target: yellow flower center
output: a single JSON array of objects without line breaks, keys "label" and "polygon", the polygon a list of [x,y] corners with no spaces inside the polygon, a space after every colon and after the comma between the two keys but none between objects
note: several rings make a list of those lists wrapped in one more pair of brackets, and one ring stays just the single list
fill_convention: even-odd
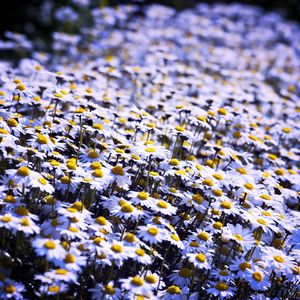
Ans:
[{"label": "yellow flower center", "polygon": [[196,255],[196,259],[201,263],[207,262],[206,261],[206,256],[204,254],[200,253]]},{"label": "yellow flower center", "polygon": [[136,238],[134,234],[130,233],[126,233],[125,237],[124,235],[124,240],[130,243],[134,243],[136,240]]},{"label": "yellow flower center", "polygon": [[27,167],[23,166],[21,167],[17,170],[17,174],[21,176],[26,177],[30,175],[30,171]]},{"label": "yellow flower center", "polygon": [[272,216],[272,213],[268,211],[262,211],[262,215],[270,217]]},{"label": "yellow flower center", "polygon": [[245,271],[247,269],[251,269],[251,264],[247,261],[240,263],[239,266],[240,270]]},{"label": "yellow flower center", "polygon": [[227,209],[231,209],[232,207],[232,203],[229,201],[222,201],[220,205],[222,208]]},{"label": "yellow flower center", "polygon": [[195,241],[191,241],[189,244],[189,246],[195,248],[199,247],[199,243]]},{"label": "yellow flower center", "polygon": [[5,215],[6,216],[1,217],[1,221],[4,223],[8,223],[12,220],[11,216]]},{"label": "yellow flower center", "polygon": [[7,195],[4,199],[5,202],[10,203],[16,203],[16,200],[14,196],[12,195]]},{"label": "yellow flower center", "polygon": [[184,132],[185,130],[186,129],[182,126],[176,126],[175,129],[180,132]]},{"label": "yellow flower center", "polygon": [[14,285],[10,284],[8,285],[6,285],[4,289],[7,294],[12,294],[16,292],[16,287]]},{"label": "yellow flower center", "polygon": [[227,291],[229,287],[228,286],[225,282],[221,281],[223,282],[218,282],[215,286],[216,289],[220,291]]},{"label": "yellow flower center", "polygon": [[101,216],[100,215],[97,219],[96,217],[96,221],[95,219],[96,223],[98,223],[100,225],[107,225],[107,221],[105,217]]},{"label": "yellow flower center", "polygon": [[170,165],[175,166],[179,165],[180,163],[178,159],[174,158],[172,158],[169,163]]},{"label": "yellow flower center", "polygon": [[164,201],[160,200],[159,202],[158,200],[157,206],[163,209],[167,209],[168,207],[168,203]]},{"label": "yellow flower center", "polygon": [[227,115],[227,110],[223,108],[219,108],[218,110],[218,114],[223,115]]},{"label": "yellow flower center", "polygon": [[181,289],[177,286],[171,286],[167,288],[167,292],[170,294],[181,294]]},{"label": "yellow flower center", "polygon": [[66,176],[62,176],[64,177],[60,178],[61,183],[66,184],[70,184],[71,182],[71,181],[70,177]]},{"label": "yellow flower center", "polygon": [[197,236],[200,240],[207,241],[208,241],[208,240],[210,236],[207,232],[203,231],[202,231],[198,233]]},{"label": "yellow flower center", "polygon": [[156,148],[153,146],[149,146],[145,148],[145,151],[149,153],[155,153],[156,152]]},{"label": "yellow flower center", "polygon": [[145,279],[148,283],[153,284],[157,282],[157,279],[154,275],[150,274],[151,275],[147,275],[146,274]]},{"label": "yellow flower center", "polygon": [[158,229],[155,227],[150,227],[150,229],[149,227],[147,231],[150,235],[155,236],[158,234]]},{"label": "yellow flower center", "polygon": [[113,166],[112,170],[111,170],[114,175],[123,176],[125,172],[124,173],[124,169],[120,166],[118,165],[114,167]]},{"label": "yellow flower center", "polygon": [[192,196],[192,200],[196,202],[198,204],[202,204],[203,200],[203,197],[199,194],[195,194]]},{"label": "yellow flower center", "polygon": [[21,221],[21,225],[24,226],[30,226],[30,222],[28,218],[22,218]]},{"label": "yellow flower center", "polygon": [[132,213],[134,211],[134,207],[130,204],[128,203],[126,203],[122,205],[121,210],[122,212],[127,213]]},{"label": "yellow flower center", "polygon": [[55,249],[56,247],[56,245],[53,241],[49,240],[48,241],[44,243],[44,247],[48,249]]},{"label": "yellow flower center", "polygon": [[100,169],[95,169],[92,173],[93,176],[98,178],[102,178],[104,175],[103,171]]},{"label": "yellow flower center", "polygon": [[113,286],[111,285],[105,285],[104,288],[104,293],[111,295],[114,295],[115,294],[115,290]]},{"label": "yellow flower center", "polygon": [[219,173],[215,173],[214,175],[213,173],[213,177],[218,180],[223,180],[224,179],[223,175]]},{"label": "yellow flower center", "polygon": [[276,255],[272,257],[275,259],[274,260],[280,263],[284,263],[285,260],[282,256]]},{"label": "yellow flower center", "polygon": [[272,200],[272,197],[270,195],[266,194],[262,194],[261,196],[260,194],[260,198],[264,199],[265,200]]},{"label": "yellow flower center", "polygon": [[241,174],[246,175],[247,174],[247,170],[245,168],[239,167],[240,168],[236,168],[236,171]]},{"label": "yellow flower center", "polygon": [[140,200],[147,200],[149,198],[149,194],[145,192],[142,191],[137,194],[139,195],[137,195]]},{"label": "yellow flower center", "polygon": [[268,158],[275,161],[277,159],[277,155],[273,154],[268,154]]},{"label": "yellow flower center", "polygon": [[140,277],[136,276],[132,278],[131,283],[136,286],[142,286],[144,284],[144,280]]},{"label": "yellow flower center", "polygon": [[41,177],[39,178],[38,179],[39,183],[43,184],[41,185],[46,185],[48,182],[45,178]]},{"label": "yellow flower center", "polygon": [[212,192],[215,196],[219,197],[223,195],[223,194],[222,190],[218,189],[220,190],[212,190]]},{"label": "yellow flower center", "polygon": [[219,230],[222,229],[223,225],[221,222],[214,222],[213,226],[214,228]]},{"label": "yellow flower center", "polygon": [[190,278],[192,275],[192,271],[190,269],[186,268],[182,268],[179,272],[178,275],[184,278]]},{"label": "yellow flower center", "polygon": [[75,232],[79,232],[79,229],[75,227],[68,227],[68,230],[75,233]]},{"label": "yellow flower center", "polygon": [[69,160],[66,165],[67,165],[68,169],[72,170],[76,170],[77,168],[77,166],[76,161],[70,160]]},{"label": "yellow flower center", "polygon": [[99,153],[93,150],[90,150],[88,154],[88,158],[94,159],[99,158]]},{"label": "yellow flower center", "polygon": [[293,130],[289,127],[284,127],[283,129],[282,127],[282,132],[285,133],[289,133]]},{"label": "yellow flower center", "polygon": [[47,137],[43,135],[40,134],[36,140],[39,144],[48,144],[49,141]]},{"label": "yellow flower center", "polygon": [[220,270],[219,273],[221,276],[228,276],[229,273],[228,270]]},{"label": "yellow flower center", "polygon": [[257,222],[260,224],[265,226],[266,224],[267,226],[267,222],[263,219],[257,219]]},{"label": "yellow flower center", "polygon": [[11,127],[17,127],[19,123],[18,124],[17,120],[13,119],[9,119],[8,121],[7,119],[7,125]]},{"label": "yellow flower center", "polygon": [[24,206],[19,206],[14,209],[14,210],[16,214],[23,216],[28,216],[29,212]]},{"label": "yellow flower center", "polygon": [[245,183],[244,186],[246,189],[253,190],[254,188],[254,186],[250,183]]},{"label": "yellow flower center", "polygon": [[243,241],[243,237],[241,235],[237,234],[233,234],[233,235],[236,239],[236,240],[240,242]]},{"label": "yellow flower center", "polygon": [[98,169],[102,169],[102,166],[100,162],[94,162],[90,164],[90,167],[94,170]]},{"label": "yellow flower center", "polygon": [[48,291],[52,293],[58,293],[60,291],[60,287],[57,285],[53,285],[48,287]]},{"label": "yellow flower center", "polygon": [[252,276],[255,281],[260,282],[263,280],[263,274],[261,272],[257,271],[253,273]]},{"label": "yellow flower center", "polygon": [[65,257],[64,262],[67,263],[75,263],[76,260],[74,255],[70,253],[68,253]]},{"label": "yellow flower center", "polygon": [[138,256],[144,256],[145,255],[145,251],[144,250],[139,248],[140,249],[136,249],[135,252]]},{"label": "yellow flower center", "polygon": [[103,125],[102,124],[95,123],[95,125],[94,123],[92,127],[95,129],[102,130],[103,130]]},{"label": "yellow flower center", "polygon": [[176,241],[178,241],[176,242],[180,241],[180,237],[179,239],[178,235],[174,234],[171,234],[171,238]]},{"label": "yellow flower center", "polygon": [[111,250],[115,252],[116,253],[121,253],[123,250],[122,246],[120,245],[115,244],[111,246]]},{"label": "yellow flower center", "polygon": [[205,185],[211,186],[211,188],[214,184],[213,185],[213,180],[209,178],[205,178],[207,179],[204,179],[202,183]]},{"label": "yellow flower center", "polygon": [[22,91],[26,90],[26,86],[22,83],[21,83],[17,85],[16,89],[19,89],[17,90]]},{"label": "yellow flower center", "polygon": [[53,166],[59,166],[60,164],[60,162],[56,161],[58,160],[52,159],[48,161],[50,162],[49,163]]},{"label": "yellow flower center", "polygon": [[125,150],[120,148],[116,148],[115,151],[116,153],[123,154],[125,153]]},{"label": "yellow flower center", "polygon": [[73,203],[71,207],[77,209],[75,210],[81,211],[85,208],[83,203],[79,201],[75,201],[77,202]]},{"label": "yellow flower center", "polygon": [[276,169],[275,172],[275,174],[279,176],[283,176],[285,173],[283,169]]},{"label": "yellow flower center", "polygon": [[54,272],[58,275],[67,275],[68,273],[68,271],[64,269],[58,269]]}]

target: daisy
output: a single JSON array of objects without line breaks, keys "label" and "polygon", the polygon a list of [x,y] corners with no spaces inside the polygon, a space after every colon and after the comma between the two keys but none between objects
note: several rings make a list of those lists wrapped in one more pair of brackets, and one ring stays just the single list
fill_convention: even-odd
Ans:
[{"label": "daisy", "polygon": [[34,187],[38,188],[43,192],[47,192],[48,194],[52,194],[54,191],[54,187],[49,183],[47,179],[46,179],[42,176],[38,177],[36,177],[36,178],[32,180],[32,187]]},{"label": "daisy", "polygon": [[151,244],[156,244],[168,239],[167,231],[158,227],[155,225],[148,224],[145,226],[139,226],[138,231],[138,236],[143,240],[146,242],[148,242]]},{"label": "daisy", "polygon": [[66,284],[59,282],[54,282],[46,285],[42,285],[39,289],[39,291],[37,294],[38,296],[47,295],[51,296],[56,295],[58,295],[67,291],[68,290],[68,286]]},{"label": "daisy", "polygon": [[155,206],[153,205],[152,209],[164,215],[168,216],[176,214],[177,208],[173,206],[169,203],[163,200],[156,200],[155,202]]},{"label": "daisy", "polygon": [[119,187],[123,187],[124,188],[128,187],[131,182],[131,180],[128,173],[126,171],[121,165],[117,165],[113,167],[111,167],[111,171],[110,176],[111,174],[112,181],[115,181]]},{"label": "daisy", "polygon": [[113,282],[109,282],[107,285],[103,285],[98,283],[95,287],[88,290],[88,291],[92,293],[91,298],[92,296],[92,300],[112,300],[116,299],[117,300],[121,299],[122,295],[122,290],[116,287],[115,287]]},{"label": "daisy", "polygon": [[251,269],[253,264],[251,261],[248,261],[243,258],[239,258],[232,261],[231,262],[229,266],[229,267],[232,271],[237,272],[236,275],[238,277],[245,278],[247,275],[246,269]]},{"label": "daisy", "polygon": [[211,267],[210,262],[209,262],[211,259],[211,253],[207,252],[208,253],[196,252],[194,253],[189,253],[185,255],[188,257],[189,261],[193,263],[197,269],[210,269]]},{"label": "daisy", "polygon": [[152,261],[151,257],[147,254],[145,252],[142,248],[138,248],[134,250],[135,254],[135,257],[134,255],[133,259],[142,264],[149,265],[153,262]]},{"label": "daisy", "polygon": [[237,289],[231,286],[230,287],[230,283],[224,281],[220,281],[218,282],[210,282],[210,286],[214,286],[212,287],[207,289],[207,293],[212,295],[221,299],[225,299],[231,297],[233,297]]},{"label": "daisy", "polygon": [[59,269],[61,268],[57,269],[56,269],[46,272],[44,275],[54,281],[72,282],[73,283],[78,284],[77,279],[77,275],[74,273],[65,269]]},{"label": "daisy", "polygon": [[7,213],[7,214],[0,216],[0,228],[5,228],[13,231],[17,229],[18,225],[18,218],[12,215]]},{"label": "daisy", "polygon": [[63,260],[54,260],[55,265],[59,266],[60,268],[65,269],[69,271],[73,271],[76,272],[81,271],[84,266],[86,266],[87,258],[87,257],[81,255],[81,253],[78,249],[71,247],[73,248],[69,249],[65,256]]},{"label": "daisy", "polygon": [[24,218],[19,219],[19,224],[17,228],[18,231],[21,231],[25,233],[25,235],[38,234],[39,234],[40,231],[40,227],[35,224],[34,221],[27,217],[22,217]]},{"label": "daisy", "polygon": [[128,193],[128,197],[129,197],[131,202],[135,205],[141,205],[146,207],[151,208],[153,207],[155,203],[155,199],[149,195],[150,194],[144,191],[139,192],[131,191]]},{"label": "daisy", "polygon": [[12,169],[6,170],[6,173],[10,175],[10,179],[14,180],[15,181],[19,183],[17,184],[22,184],[26,186],[31,186],[33,181],[38,175],[38,173],[29,169],[29,168],[25,166],[21,166],[16,170]]},{"label": "daisy", "polygon": [[190,285],[194,271],[189,268],[185,267],[184,267],[179,270],[175,270],[169,277],[170,281],[176,285],[177,285],[182,288],[184,287],[188,287]]},{"label": "daisy", "polygon": [[111,243],[105,242],[103,242],[102,250],[105,255],[109,260],[114,261],[115,265],[120,266],[122,265],[124,261],[135,256],[134,250],[132,247],[126,246],[125,246],[123,242],[121,242],[113,240]]},{"label": "daisy", "polygon": [[112,232],[112,223],[109,221],[103,216],[100,216],[95,219],[95,223],[88,227],[94,230],[96,235],[99,234],[100,228],[102,231],[102,229],[110,233]]},{"label": "daisy", "polygon": [[271,283],[270,284],[269,278],[265,270],[257,266],[253,266],[250,270],[250,268],[245,269],[247,273],[245,277],[248,282],[249,282],[250,286],[253,290],[266,290],[270,287]]},{"label": "daisy", "polygon": [[55,148],[55,144],[53,143],[54,139],[51,139],[49,136],[38,133],[37,132],[36,136],[28,141],[30,143],[31,147],[38,149],[39,151],[46,152],[53,152]]},{"label": "daisy", "polygon": [[32,241],[32,245],[34,248],[37,255],[42,256],[47,256],[45,257],[49,260],[58,259],[63,259],[65,256],[65,251],[63,247],[61,245],[59,240],[48,239],[42,238],[36,238],[36,239]]},{"label": "daisy", "polygon": [[168,241],[173,245],[174,245],[180,249],[184,249],[184,246],[181,240],[180,239],[180,238],[176,232],[171,233],[169,234],[169,238]]},{"label": "daisy", "polygon": [[130,277],[126,279],[120,279],[121,286],[123,290],[126,290],[135,295],[139,294],[147,297],[149,294],[149,296],[152,295],[151,290],[147,284],[146,284],[144,279],[143,278],[138,276],[133,276],[135,277]]},{"label": "daisy", "polygon": [[222,235],[223,235],[232,240],[233,240],[241,246],[244,251],[249,250],[254,244],[255,240],[252,233],[249,229],[243,227],[242,225],[238,224],[235,226],[231,225],[233,224],[228,224],[227,226],[223,228],[223,230]]},{"label": "daisy", "polygon": [[151,271],[147,271],[145,275],[144,276],[145,283],[148,284],[151,290],[157,290],[159,288],[164,288],[165,286],[165,284],[162,279],[161,281],[159,277],[156,273],[152,273]]},{"label": "daisy", "polygon": [[122,219],[128,220],[129,219],[135,220],[139,219],[139,217],[143,215],[143,211],[139,209],[138,209],[130,203],[130,202],[123,199],[121,199],[115,207],[111,208],[111,212],[113,215]]},{"label": "daisy", "polygon": [[1,282],[0,287],[0,293],[4,300],[5,299],[14,299],[19,300],[24,299],[22,293],[23,291],[24,293],[25,289],[24,285],[15,281],[10,279],[7,279],[3,282]]},{"label": "daisy", "polygon": [[263,260],[267,262],[271,268],[275,268],[275,271],[279,273],[283,271],[284,274],[291,273],[291,271],[296,265],[296,263],[293,258],[287,255],[282,251],[274,248],[272,247],[264,247],[263,249],[262,247],[263,256]]},{"label": "daisy", "polygon": [[159,298],[163,300],[179,300],[183,299],[187,296],[188,292],[188,288],[186,288],[186,287],[182,289],[178,286],[174,285],[171,285],[164,290],[158,293]]}]

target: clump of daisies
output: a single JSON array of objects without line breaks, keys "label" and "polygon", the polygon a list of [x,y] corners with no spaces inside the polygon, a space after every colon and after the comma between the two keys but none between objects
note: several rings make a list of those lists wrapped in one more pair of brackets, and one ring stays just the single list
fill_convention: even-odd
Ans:
[{"label": "clump of daisies", "polygon": [[145,7],[143,16],[134,5],[92,10],[94,26],[74,37],[63,33],[55,33],[55,47],[61,50],[54,54],[32,53],[32,58],[23,59],[17,67],[1,62],[0,105],[0,237],[0,299],[199,299],[297,299],[299,295],[300,261],[299,183],[300,93],[299,27],[286,21],[276,14],[263,14],[258,8],[238,5],[202,5],[180,12],[158,5]]}]

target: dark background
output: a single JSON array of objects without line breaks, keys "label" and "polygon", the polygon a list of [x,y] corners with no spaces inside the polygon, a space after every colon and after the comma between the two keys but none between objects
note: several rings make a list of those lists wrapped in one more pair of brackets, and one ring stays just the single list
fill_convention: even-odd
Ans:
[{"label": "dark background", "polygon": [[[1,4],[3,4],[0,11],[0,38],[3,38],[3,33],[7,30],[15,32],[27,33],[30,39],[37,37],[46,40],[51,40],[51,32],[57,30],[57,23],[51,12],[49,17],[51,21],[47,23],[43,22],[42,16],[38,13],[41,8],[41,4],[45,1],[37,0],[8,0]],[[244,0],[238,1],[222,0],[218,1],[208,0],[204,1],[188,0],[173,0],[147,1],[132,1],[110,0],[95,0],[95,3],[107,3],[110,5],[124,4],[133,3],[142,6],[146,4],[157,3],[173,7],[179,10],[192,7],[198,3],[234,3],[234,2],[257,5],[267,10],[272,10],[279,11],[284,14],[286,18],[299,22],[300,22],[300,0]],[[55,8],[67,5],[71,3],[71,1],[65,0],[52,0]]]}]

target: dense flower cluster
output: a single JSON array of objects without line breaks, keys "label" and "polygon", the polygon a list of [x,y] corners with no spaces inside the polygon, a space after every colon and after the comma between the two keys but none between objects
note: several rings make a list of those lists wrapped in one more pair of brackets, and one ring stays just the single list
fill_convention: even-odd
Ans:
[{"label": "dense flower cluster", "polygon": [[[145,8],[144,15],[137,14],[135,5],[93,10],[94,27],[84,28],[77,37],[55,32],[54,56],[33,52],[33,59],[23,59],[16,69],[4,61],[1,65],[0,110],[1,185],[0,196],[0,299],[50,299],[58,296],[62,299],[236,299],[295,299],[299,297],[300,251],[299,207],[300,185],[299,167],[300,109],[300,36],[298,27],[285,21],[277,14],[263,14],[259,9],[240,5],[224,6],[199,5],[195,9],[178,12],[158,5]],[[71,20],[70,11],[59,11],[56,16],[68,15]]]}]

